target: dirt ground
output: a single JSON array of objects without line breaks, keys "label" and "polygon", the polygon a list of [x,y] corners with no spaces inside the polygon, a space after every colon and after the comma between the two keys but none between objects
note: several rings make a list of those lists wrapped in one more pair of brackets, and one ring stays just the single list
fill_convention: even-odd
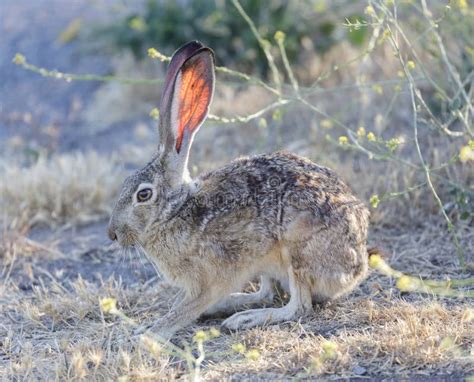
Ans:
[{"label": "dirt ground", "polygon": [[[299,320],[236,333],[210,331],[219,328],[222,318],[203,319],[177,335],[172,343],[184,350],[184,355],[155,342],[136,339],[130,334],[136,322],[147,323],[165,312],[179,295],[162,280],[149,260],[134,253],[125,253],[110,242],[106,237],[107,215],[102,213],[87,221],[63,220],[50,225],[38,224],[33,227],[13,227],[2,220],[2,240],[0,256],[0,380],[161,380],[196,377],[196,366],[189,367],[189,358],[196,359],[201,354],[193,337],[202,330],[206,332],[205,351],[199,374],[204,380],[308,380],[317,379],[447,381],[472,380],[474,376],[474,307],[472,299],[443,297],[417,293],[401,293],[393,280],[375,271],[350,295],[328,305],[315,307],[314,315]],[[153,148],[147,141],[153,129],[147,114],[115,122],[98,118],[93,127],[84,115],[92,109],[90,102],[102,84],[91,82],[61,82],[24,71],[10,62],[14,54],[20,52],[37,65],[71,72],[105,74],[111,70],[112,64],[101,52],[84,53],[80,41],[62,45],[56,38],[75,16],[92,23],[107,19],[107,0],[90,6],[89,2],[49,0],[45,3],[26,0],[3,0],[0,5],[0,147],[2,158],[46,149],[59,153],[98,151],[106,159],[122,148],[129,156],[120,165],[125,173],[142,161]],[[397,221],[387,219],[382,212],[375,211],[369,241],[390,254],[388,262],[399,271],[425,278],[444,280],[473,277],[473,267],[460,270],[455,255],[456,250],[443,222],[435,213],[424,216],[408,216],[403,210]],[[194,173],[214,166],[238,155],[261,151],[252,132],[246,125],[237,132],[228,126],[211,125],[197,140],[193,155],[197,162]],[[467,264],[474,262],[474,228],[468,223],[457,227]],[[282,146],[315,159],[321,158],[298,137]],[[365,165],[340,156],[325,163],[340,160],[342,173],[363,170]],[[116,299],[120,315],[108,314],[101,309],[100,300],[109,297]],[[283,304],[288,296],[278,294],[273,303],[277,306]],[[279,146],[279,142],[269,142],[263,149]],[[359,193],[366,198],[370,190],[360,188]],[[400,122],[407,116],[400,112]],[[236,144],[223,146],[229,140]],[[291,134],[283,132],[282,139]],[[249,290],[258,287],[251,283]]]},{"label": "dirt ground", "polygon": [[[3,379],[37,380],[64,379],[108,380],[126,376],[131,380],[189,378],[190,373],[183,358],[160,351],[154,355],[152,345],[144,345],[130,336],[133,326],[119,318],[102,313],[98,305],[101,298],[113,297],[127,317],[141,323],[152,322],[154,317],[165,313],[178,292],[164,285],[149,262],[139,257],[127,257],[104,239],[106,220],[89,225],[59,231],[46,229],[32,231],[27,240],[16,240],[17,258],[4,259],[0,331],[2,336],[1,369]],[[418,381],[447,380],[460,381],[473,373],[472,350],[473,342],[472,301],[465,299],[452,299],[400,293],[392,280],[373,271],[369,278],[351,295],[329,305],[315,307],[314,315],[300,320],[236,333],[223,333],[205,342],[206,357],[202,365],[202,376],[209,380],[238,379],[311,379],[317,377],[379,380],[408,379]],[[413,232],[385,229],[372,233],[372,240],[381,243],[395,257],[393,262],[401,270],[413,273],[423,270],[423,276],[435,278],[466,278],[470,273],[459,273],[452,260],[453,245],[439,237],[436,229],[429,223]],[[221,318],[211,318],[200,321],[191,327],[178,333],[173,342],[180,346],[192,346],[194,335],[200,330],[219,328]],[[234,350],[237,344],[258,353],[258,361]],[[280,306],[287,297],[278,295],[273,303]],[[329,358],[325,358],[328,346],[335,349]],[[428,250],[424,254],[417,251],[424,247]],[[189,352],[197,357],[196,349]],[[467,239],[472,243],[472,233]]]}]

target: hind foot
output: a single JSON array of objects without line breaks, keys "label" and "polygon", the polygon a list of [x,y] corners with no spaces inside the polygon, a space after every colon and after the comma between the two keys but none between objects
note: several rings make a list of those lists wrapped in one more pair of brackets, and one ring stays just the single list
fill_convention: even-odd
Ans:
[{"label": "hind foot", "polygon": [[295,320],[312,312],[312,304],[311,295],[309,287],[305,284],[297,281],[292,267],[290,266],[288,270],[289,278],[290,299],[286,306],[279,308],[275,308],[253,309],[237,313],[225,320],[222,324],[223,327],[232,330],[246,329],[273,323]]}]

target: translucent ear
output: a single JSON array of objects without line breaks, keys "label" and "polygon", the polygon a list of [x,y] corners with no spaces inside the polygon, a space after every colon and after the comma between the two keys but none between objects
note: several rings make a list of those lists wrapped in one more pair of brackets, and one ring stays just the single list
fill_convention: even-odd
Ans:
[{"label": "translucent ear", "polygon": [[181,151],[183,144],[190,144],[193,136],[207,116],[212,98],[214,89],[214,71],[213,56],[210,50],[204,48],[187,60],[178,73],[175,83],[175,90],[172,103],[171,120],[171,124],[174,132],[176,132],[175,139],[175,148],[178,154]]},{"label": "translucent ear", "polygon": [[187,156],[193,137],[207,116],[214,90],[214,57],[211,50],[194,41],[185,45],[174,54],[166,77],[160,108],[160,139],[163,146],[163,154],[170,154],[173,150],[175,154]]}]

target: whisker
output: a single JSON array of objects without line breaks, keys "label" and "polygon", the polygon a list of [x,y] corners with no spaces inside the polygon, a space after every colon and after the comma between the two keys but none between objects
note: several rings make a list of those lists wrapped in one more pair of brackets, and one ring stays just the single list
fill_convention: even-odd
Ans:
[{"label": "whisker", "polygon": [[141,263],[138,262],[138,260],[141,260],[141,254],[136,244],[135,246],[134,244],[133,249],[134,254],[132,267],[136,270],[140,268]]},{"label": "whisker", "polygon": [[128,247],[122,247],[121,256],[121,266],[124,266],[126,264],[128,255]]},{"label": "whisker", "polygon": [[158,280],[162,280],[162,278],[161,274],[158,269],[155,263],[150,257],[143,247],[141,243],[137,243],[137,248],[138,246],[139,251],[148,261],[153,267],[155,271],[158,278]]},{"label": "whisker", "polygon": [[129,246],[127,247],[128,251],[127,249],[128,261],[129,265],[133,263],[133,251],[132,253],[133,246]]},{"label": "whisker", "polygon": [[121,248],[121,246],[115,241],[113,242],[109,242],[107,246],[106,244],[105,247],[106,251],[117,250]]},{"label": "whisker", "polygon": [[124,265],[125,261],[126,251],[124,247],[120,247],[120,260],[119,265],[122,266]]}]

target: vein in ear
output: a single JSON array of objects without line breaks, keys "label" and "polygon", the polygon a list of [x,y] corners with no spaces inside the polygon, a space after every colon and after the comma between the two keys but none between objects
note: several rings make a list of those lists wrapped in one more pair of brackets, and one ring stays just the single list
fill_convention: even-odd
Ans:
[{"label": "vein in ear", "polygon": [[176,143],[176,148],[179,153],[185,130],[191,133],[199,127],[206,115],[208,106],[210,102],[212,86],[212,79],[209,78],[209,71],[207,59],[196,59],[196,62],[189,64],[183,71],[181,77],[181,85],[179,93],[179,110],[178,114],[179,122],[178,133]]}]

